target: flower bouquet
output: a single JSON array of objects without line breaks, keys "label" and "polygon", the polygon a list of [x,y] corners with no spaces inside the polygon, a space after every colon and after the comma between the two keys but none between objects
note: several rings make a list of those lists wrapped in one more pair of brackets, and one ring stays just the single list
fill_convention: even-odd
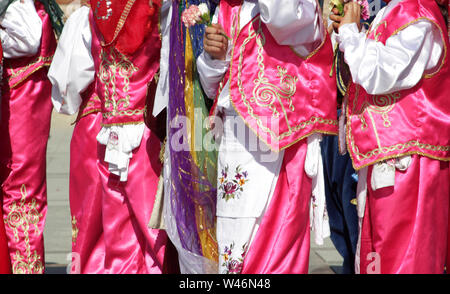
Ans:
[{"label": "flower bouquet", "polygon": [[367,0],[331,0],[330,3],[331,9],[336,8],[338,9],[339,13],[339,15],[344,16],[344,5],[349,2],[357,2],[361,7],[361,17],[364,21],[365,20],[369,19],[370,15],[369,10],[369,5]]},{"label": "flower bouquet", "polygon": [[[202,3],[197,6],[198,5],[191,5],[186,9],[182,12],[181,19],[182,21],[186,27],[190,27],[199,24],[204,24],[207,26],[211,26],[212,22],[209,9],[206,3]],[[221,34],[225,37],[229,40],[231,39],[225,34]]]},{"label": "flower bouquet", "polygon": [[190,27],[195,25],[198,24],[206,24],[207,26],[211,26],[211,19],[209,11],[209,9],[206,3],[203,3],[199,5],[191,5],[186,9],[183,12],[181,17],[182,21],[186,27]]}]

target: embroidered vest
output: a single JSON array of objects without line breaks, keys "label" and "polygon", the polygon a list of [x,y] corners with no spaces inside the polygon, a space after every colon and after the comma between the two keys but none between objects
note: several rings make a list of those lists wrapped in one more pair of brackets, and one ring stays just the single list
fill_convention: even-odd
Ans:
[{"label": "embroidered vest", "polygon": [[[144,123],[144,114],[146,110],[146,103],[148,92],[148,86],[152,81],[159,69],[161,42],[158,26],[154,26],[154,28],[139,49],[130,56],[125,55],[119,52],[114,46],[102,47],[102,37],[94,22],[92,10],[91,9],[90,18],[91,29],[93,38],[91,48],[96,74],[96,85],[98,96],[101,102],[101,108],[103,119],[102,126]],[[159,14],[155,13],[154,17],[158,18]],[[155,99],[152,95],[149,99]]]},{"label": "embroidered vest", "polygon": [[94,82],[82,93],[81,94],[82,102],[79,109],[78,114],[78,116],[76,122],[80,120],[82,118],[90,114],[94,113],[101,112],[101,102],[96,90],[95,85],[96,87],[96,82]]},{"label": "embroidered vest", "polygon": [[362,87],[354,84],[350,85],[348,92],[347,121],[347,131],[346,138],[348,149],[356,169],[390,158],[411,154],[418,154],[440,160],[450,160],[450,104],[448,86],[450,82],[448,49],[449,43],[446,33],[446,28],[444,20],[434,0],[409,0],[401,2],[382,20],[380,24],[369,31],[368,38],[381,42],[385,44],[388,38],[414,23],[422,19],[430,21],[435,29],[440,32],[444,46],[443,55],[439,65],[433,72],[425,74],[418,84],[413,88],[383,95],[369,95]]},{"label": "embroidered vest", "polygon": [[16,87],[29,78],[34,73],[42,68],[50,66],[57,45],[55,36],[52,27],[49,15],[45,12],[44,6],[41,2],[37,1],[34,2],[37,13],[41,19],[43,28],[42,33],[41,44],[38,52],[35,56],[29,57],[6,59],[4,60],[5,78],[8,82],[11,89]]},{"label": "embroidered vest", "polygon": [[225,81],[230,79],[230,93],[232,105],[248,126],[274,151],[285,149],[313,133],[318,132],[329,134],[337,134],[336,93],[336,79],[329,75],[333,60],[332,44],[328,35],[324,36],[324,40],[317,49],[306,57],[300,56],[289,46],[283,46],[278,44],[258,15],[240,30],[239,17],[242,1],[220,1],[219,21],[227,34],[233,41],[232,58],[229,72],[225,77]]}]

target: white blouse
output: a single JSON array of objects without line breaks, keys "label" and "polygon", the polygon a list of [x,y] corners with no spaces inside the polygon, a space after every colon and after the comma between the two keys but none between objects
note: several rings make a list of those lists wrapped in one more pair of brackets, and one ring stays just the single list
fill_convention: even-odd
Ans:
[{"label": "white blouse", "polygon": [[[426,73],[431,72],[436,69],[440,62],[444,46],[440,31],[429,21],[425,19],[418,21],[402,30],[397,34],[388,38],[385,44],[366,38],[366,34],[358,31],[356,24],[346,24],[341,27],[337,36],[340,50],[344,52],[344,58],[350,69],[353,82],[362,86],[369,94],[376,95],[389,93],[414,87]],[[378,13],[372,24],[372,29],[376,27],[381,21],[401,0],[393,0]]]},{"label": "white blouse", "polygon": [[52,101],[56,111],[65,114],[72,115],[77,112],[82,102],[81,95],[93,81],[95,76],[95,70],[90,48],[91,48],[91,34],[89,22],[89,7],[83,6],[74,12],[67,20],[57,46],[52,63],[49,69],[48,76],[53,85],[52,90]]},{"label": "white blouse", "polygon": [[2,45],[5,58],[14,58],[30,56],[37,54],[41,42],[42,30],[42,22],[36,11],[33,0],[26,0],[22,1],[15,1],[10,5],[3,16],[0,20],[1,29],[0,30],[0,38]]}]

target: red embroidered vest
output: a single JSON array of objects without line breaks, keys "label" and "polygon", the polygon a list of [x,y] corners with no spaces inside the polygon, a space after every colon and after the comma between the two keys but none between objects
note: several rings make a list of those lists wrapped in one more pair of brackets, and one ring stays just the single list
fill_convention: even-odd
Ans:
[{"label": "red embroidered vest", "polygon": [[81,94],[82,102],[79,109],[78,114],[77,121],[86,116],[93,113],[101,112],[101,102],[96,90],[95,85],[96,87],[96,82],[94,82],[82,93]]},{"label": "red embroidered vest", "polygon": [[[144,114],[146,111],[146,99],[154,99],[154,96],[146,98],[149,94],[149,86],[159,69],[161,42],[158,25],[154,25],[152,30],[142,44],[135,52],[130,55],[126,55],[120,52],[113,46],[102,47],[102,36],[95,23],[93,14],[91,9],[90,18],[92,37],[92,47],[91,51],[94,60],[95,70],[97,74],[96,79],[96,88],[98,96],[101,102],[101,109],[103,117],[103,126],[116,125],[120,125],[144,122]],[[155,13],[153,23],[158,23],[159,14]]]}]

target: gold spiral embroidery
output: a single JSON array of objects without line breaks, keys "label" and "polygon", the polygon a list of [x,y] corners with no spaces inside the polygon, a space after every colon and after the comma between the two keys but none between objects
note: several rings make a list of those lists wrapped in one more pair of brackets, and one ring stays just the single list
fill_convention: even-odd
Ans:
[{"label": "gold spiral embroidery", "polygon": [[370,107],[368,109],[372,112],[380,114],[383,120],[383,125],[388,128],[392,125],[388,115],[390,111],[394,109],[396,102],[401,98],[401,94],[398,92],[394,93],[385,95],[376,95],[372,97],[373,104],[369,106]]},{"label": "gold spiral embroidery", "polygon": [[[418,140],[413,140],[388,146],[382,146],[379,138],[378,133],[371,111],[377,112],[382,115],[385,127],[390,127],[391,124],[386,115],[392,110],[397,100],[401,98],[400,93],[395,93],[381,97],[373,98],[374,105],[370,107],[362,107],[359,114],[355,113],[355,108],[359,95],[359,87],[356,85],[355,96],[353,103],[352,115],[356,115],[361,118],[364,111],[370,108],[368,112],[372,121],[378,147],[362,154],[355,142],[352,129],[352,124],[348,122],[347,137],[346,135],[347,144],[351,149],[350,155],[354,164],[355,160],[360,161],[364,161],[369,160],[370,162],[360,166],[353,165],[356,171],[367,166],[387,159],[399,157],[407,155],[417,154],[439,160],[448,161],[450,160],[448,157],[440,157],[430,154],[429,152],[450,152],[450,146],[440,145],[434,145],[421,142]],[[413,147],[419,148],[421,151],[416,150],[408,151],[408,149]],[[348,105],[346,111],[348,117],[349,117],[350,105]],[[395,151],[397,153],[390,156],[390,153]],[[379,156],[379,158],[374,159]]]},{"label": "gold spiral embroidery", "polygon": [[361,122],[361,130],[366,130],[368,125],[366,121],[365,114],[367,114],[370,118],[372,120],[374,129],[376,130],[375,122],[373,118],[373,114],[379,114],[383,120],[384,127],[389,128],[392,124],[389,118],[389,112],[395,108],[395,103],[401,98],[401,94],[398,92],[384,95],[376,95],[372,96],[372,103],[365,101],[358,112],[358,116]]},{"label": "gold spiral embroidery", "polygon": [[[269,134],[273,138],[280,140],[287,137],[300,130],[305,128],[310,125],[317,123],[332,125],[337,125],[337,120],[332,120],[314,116],[294,126],[291,125],[288,119],[287,111],[283,103],[283,99],[288,100],[288,109],[293,112],[295,109],[292,102],[292,96],[297,92],[296,84],[299,78],[287,74],[287,70],[281,66],[277,66],[278,73],[277,74],[280,79],[279,85],[275,85],[269,82],[265,75],[265,69],[263,51],[264,53],[265,37],[261,25],[261,21],[260,17],[256,17],[249,26],[248,31],[248,36],[243,42],[239,50],[239,58],[237,78],[237,85],[242,98],[243,103],[247,108],[248,113],[256,122],[259,129],[264,132]],[[242,77],[243,64],[244,56],[244,52],[248,43],[254,39],[258,47],[258,55],[257,59],[259,71],[258,76],[254,81],[255,86],[252,92],[252,97],[248,100],[244,88]],[[283,133],[277,134],[270,128],[266,126],[262,118],[255,114],[250,102],[254,103],[261,107],[268,107],[272,110],[272,115],[277,118],[280,114],[275,105],[276,101],[280,105],[289,130]],[[253,30],[255,22],[259,22],[257,31]]]}]

